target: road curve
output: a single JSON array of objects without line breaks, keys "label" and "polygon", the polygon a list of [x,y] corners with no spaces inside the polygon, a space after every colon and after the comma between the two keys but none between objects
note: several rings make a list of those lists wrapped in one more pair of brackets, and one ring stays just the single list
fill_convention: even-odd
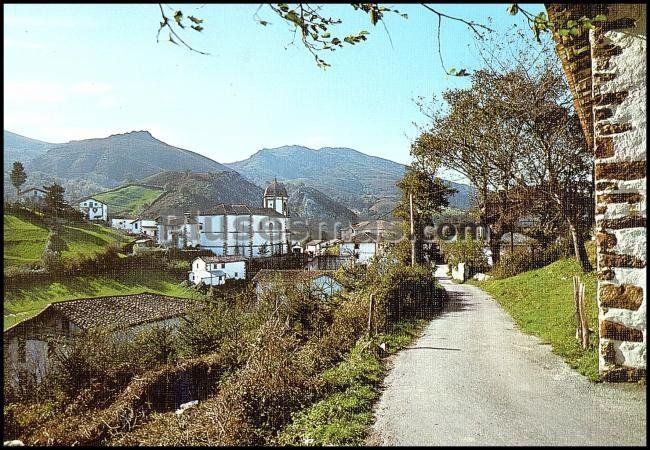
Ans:
[{"label": "road curve", "polygon": [[643,385],[592,383],[571,369],[535,337],[521,333],[512,320],[490,296],[474,286],[453,283],[444,277],[445,266],[437,272],[451,299],[440,315],[429,324],[421,337],[410,347],[397,354],[385,382],[385,388],[375,411],[376,421],[367,444],[380,445],[646,445],[646,391]]}]

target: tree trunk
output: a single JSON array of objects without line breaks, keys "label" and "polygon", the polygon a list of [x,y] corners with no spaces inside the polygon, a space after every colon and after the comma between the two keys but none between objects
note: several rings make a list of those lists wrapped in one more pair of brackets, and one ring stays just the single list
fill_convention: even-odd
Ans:
[{"label": "tree trunk", "polygon": [[497,264],[500,260],[501,238],[503,234],[496,232],[491,229],[490,232],[489,244],[492,255],[492,260],[493,266]]},{"label": "tree trunk", "polygon": [[577,261],[580,265],[584,273],[585,272],[589,272],[594,270],[589,260],[586,250],[583,235],[572,222],[569,222],[569,226],[572,238],[574,245],[574,253]]}]

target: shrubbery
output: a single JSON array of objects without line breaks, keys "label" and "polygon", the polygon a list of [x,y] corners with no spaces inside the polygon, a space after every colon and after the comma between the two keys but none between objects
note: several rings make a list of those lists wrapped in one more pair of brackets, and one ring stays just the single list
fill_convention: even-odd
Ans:
[{"label": "shrubbery", "polygon": [[483,249],[484,245],[482,241],[470,238],[466,239],[442,243],[442,251],[449,268],[457,267],[459,263],[465,263],[466,267],[469,271],[470,276],[479,272],[486,272],[489,267],[487,257]]}]

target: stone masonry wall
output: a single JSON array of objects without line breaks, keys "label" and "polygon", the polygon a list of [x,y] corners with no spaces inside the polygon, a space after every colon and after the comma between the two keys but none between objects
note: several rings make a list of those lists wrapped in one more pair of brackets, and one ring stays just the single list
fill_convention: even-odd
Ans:
[{"label": "stone masonry wall", "polygon": [[592,90],[594,129],[597,246],[598,258],[598,295],[600,332],[599,353],[599,369],[604,381],[637,381],[646,377],[646,346],[647,340],[646,225],[646,56],[645,5],[613,5],[608,5],[605,27],[590,31],[592,66]]}]

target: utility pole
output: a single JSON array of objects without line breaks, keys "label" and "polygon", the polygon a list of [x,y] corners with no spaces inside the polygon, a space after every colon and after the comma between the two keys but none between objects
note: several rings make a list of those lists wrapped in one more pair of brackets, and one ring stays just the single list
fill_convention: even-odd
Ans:
[{"label": "utility pole", "polygon": [[416,258],[415,251],[415,233],[414,229],[413,208],[413,198],[412,193],[409,194],[410,208],[410,235],[411,241],[411,266],[415,265]]}]

